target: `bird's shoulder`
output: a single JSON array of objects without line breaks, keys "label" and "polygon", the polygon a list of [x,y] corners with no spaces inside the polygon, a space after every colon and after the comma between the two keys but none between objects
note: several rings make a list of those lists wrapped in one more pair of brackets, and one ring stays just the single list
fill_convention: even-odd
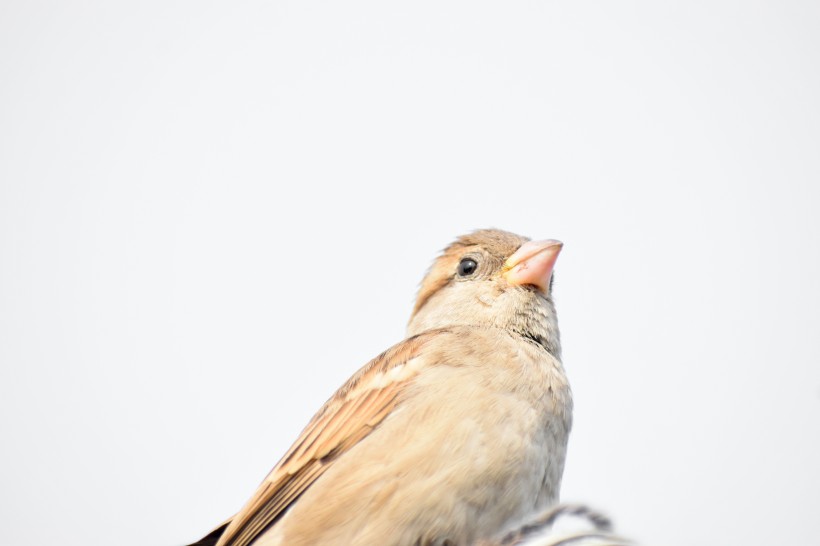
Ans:
[{"label": "bird's shoulder", "polygon": [[446,329],[439,329],[410,337],[388,349],[366,364],[338,389],[309,422],[292,446],[274,467],[245,506],[232,519],[219,540],[219,546],[247,546],[274,521],[342,455],[368,435],[399,403],[406,386],[423,368],[436,360],[437,351],[433,349],[445,339],[456,339],[462,337]]}]

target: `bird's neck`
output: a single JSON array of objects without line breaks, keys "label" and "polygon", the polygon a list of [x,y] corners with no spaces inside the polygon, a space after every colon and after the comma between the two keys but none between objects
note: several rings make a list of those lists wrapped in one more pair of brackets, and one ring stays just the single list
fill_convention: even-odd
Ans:
[{"label": "bird's neck", "polygon": [[525,311],[516,313],[509,321],[507,328],[526,339],[542,347],[557,359],[561,360],[561,344],[556,312],[551,299],[546,298],[537,303],[534,299]]},{"label": "bird's neck", "polygon": [[561,360],[561,345],[556,313],[551,299],[538,297],[519,302],[516,306],[505,309],[496,309],[495,312],[486,314],[471,312],[457,306],[438,305],[428,309],[423,309],[412,317],[408,326],[407,335],[412,336],[433,329],[452,327],[461,327],[498,328],[518,336],[543,348],[557,359]]}]

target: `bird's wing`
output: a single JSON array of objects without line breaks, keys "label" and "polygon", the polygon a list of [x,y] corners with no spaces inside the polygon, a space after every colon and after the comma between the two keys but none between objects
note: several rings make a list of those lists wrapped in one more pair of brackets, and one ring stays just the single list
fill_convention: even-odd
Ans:
[{"label": "bird's wing", "polygon": [[247,546],[274,521],[331,466],[336,459],[369,434],[397,405],[406,386],[416,374],[426,359],[421,357],[423,347],[443,331],[424,333],[401,342],[370,362],[343,385],[313,418],[290,449],[269,474],[249,501],[231,521],[218,541],[217,546]]},{"label": "bird's wing", "polygon": [[194,543],[189,544],[188,546],[215,546],[223,533],[233,518],[230,518],[219,525],[205,536]]}]

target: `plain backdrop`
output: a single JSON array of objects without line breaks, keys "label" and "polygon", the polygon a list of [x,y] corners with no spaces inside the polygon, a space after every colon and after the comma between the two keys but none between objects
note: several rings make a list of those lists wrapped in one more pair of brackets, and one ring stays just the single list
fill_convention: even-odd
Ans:
[{"label": "plain backdrop", "polygon": [[820,219],[820,4],[808,1],[476,1],[216,2],[4,1],[0,10],[0,544],[177,545],[198,538],[241,506],[318,407],[357,367],[402,338],[419,280],[438,251],[460,233],[491,226],[565,242],[554,287],[576,410],[561,498],[593,505],[613,517],[618,531],[649,545],[811,543],[820,535]]}]

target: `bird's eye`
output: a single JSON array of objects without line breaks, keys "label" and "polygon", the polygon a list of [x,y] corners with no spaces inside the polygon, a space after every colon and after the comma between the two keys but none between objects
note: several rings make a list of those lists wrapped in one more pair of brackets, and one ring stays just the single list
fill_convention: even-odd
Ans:
[{"label": "bird's eye", "polygon": [[477,262],[471,258],[463,258],[458,265],[457,270],[457,274],[462,277],[466,277],[472,275],[476,270],[478,266]]}]

